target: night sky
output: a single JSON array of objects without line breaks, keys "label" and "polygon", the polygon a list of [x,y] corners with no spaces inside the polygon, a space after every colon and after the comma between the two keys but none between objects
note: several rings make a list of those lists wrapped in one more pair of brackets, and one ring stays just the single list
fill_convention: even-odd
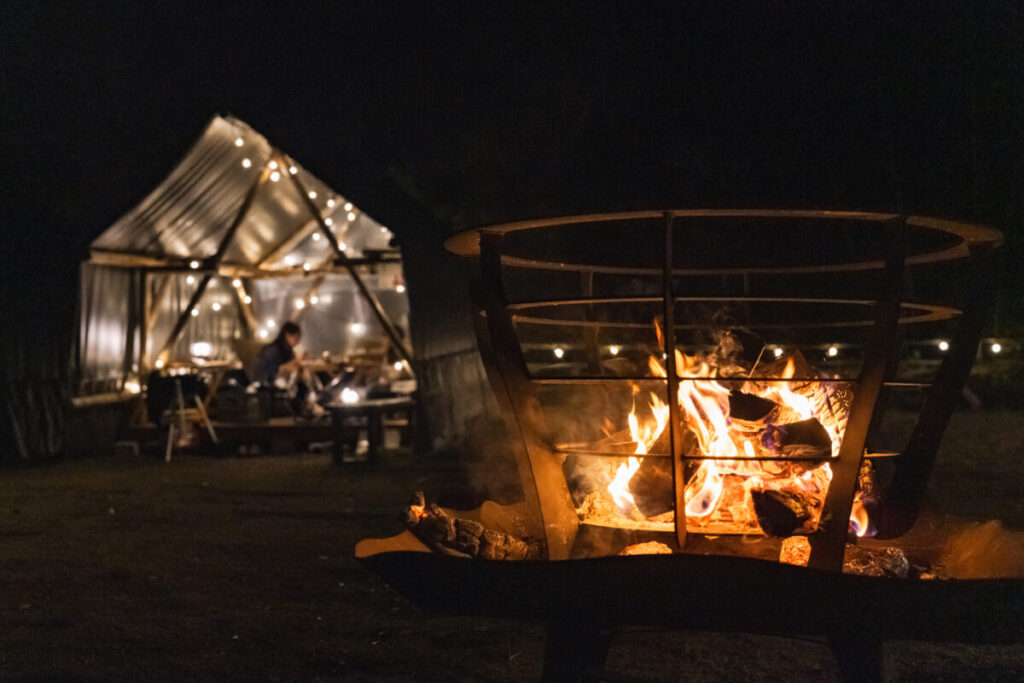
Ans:
[{"label": "night sky", "polygon": [[[1024,187],[1020,162],[1024,148],[1024,14],[1019,3],[963,4],[955,14],[877,4],[828,13],[733,6],[701,9],[674,3],[307,3],[273,7],[227,4],[8,2],[2,7],[2,107],[5,276],[9,348],[25,339],[24,321],[33,319],[33,353],[65,359],[75,299],[76,267],[91,240],[149,192],[171,169],[215,112],[237,115],[402,237],[440,242],[446,231],[483,222],[569,212],[646,207],[836,207],[919,212],[989,222],[1010,235],[1006,256],[1012,269],[1024,264],[1019,253]],[[1000,308],[1003,325],[1019,319],[1021,288],[1008,276]],[[415,214],[434,219],[408,223]]]}]

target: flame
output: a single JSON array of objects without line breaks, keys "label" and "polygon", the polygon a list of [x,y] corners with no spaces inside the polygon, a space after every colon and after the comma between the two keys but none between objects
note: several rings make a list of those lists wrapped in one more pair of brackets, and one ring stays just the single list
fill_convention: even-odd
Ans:
[{"label": "flame", "polygon": [[[719,369],[702,356],[685,354],[674,349],[675,372],[680,379],[676,398],[684,425],[695,437],[697,457],[703,457],[685,485],[687,523],[707,532],[760,532],[751,492],[757,490],[800,490],[820,502],[819,513],[833,475],[827,462],[812,466],[797,461],[758,461],[758,435],[750,431],[743,432],[730,421],[730,389],[717,380]],[[834,389],[827,383],[802,378],[797,381],[767,382],[746,381],[741,390],[768,399],[781,406],[773,420],[779,425],[815,417],[832,439],[832,456],[837,455],[846,419],[846,410],[832,407]],[[654,420],[640,420],[633,406],[627,418],[630,436],[635,445],[634,455],[618,468],[608,490],[617,506],[624,512],[635,509],[635,501],[629,491],[629,481],[640,468],[640,456],[647,455],[666,427],[669,419],[668,405],[651,393],[651,412]],[[668,377],[663,362],[653,355],[647,360],[652,377]],[[797,364],[791,355],[779,376],[786,381],[797,376]],[[852,521],[859,534],[867,532],[867,517],[861,505],[854,511],[863,517]],[[662,340],[661,327],[655,322],[658,339]]]},{"label": "flame", "polygon": [[867,534],[869,527],[869,517],[866,509],[861,499],[858,497],[853,502],[850,518],[850,529],[857,537],[862,537]]}]

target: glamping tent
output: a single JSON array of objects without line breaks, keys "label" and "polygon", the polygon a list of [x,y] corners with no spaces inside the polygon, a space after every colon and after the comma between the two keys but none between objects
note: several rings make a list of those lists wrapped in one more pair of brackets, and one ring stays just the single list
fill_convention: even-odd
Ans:
[{"label": "glamping tent", "polygon": [[303,327],[303,345],[308,355],[346,357],[374,352],[409,364],[408,305],[400,256],[388,229],[367,216],[244,123],[234,118],[214,117],[182,161],[150,195],[92,242],[89,260],[82,267],[78,338],[73,359],[77,397],[112,396],[138,391],[141,380],[152,370],[192,362],[240,362],[244,365],[286,320],[298,321]]}]

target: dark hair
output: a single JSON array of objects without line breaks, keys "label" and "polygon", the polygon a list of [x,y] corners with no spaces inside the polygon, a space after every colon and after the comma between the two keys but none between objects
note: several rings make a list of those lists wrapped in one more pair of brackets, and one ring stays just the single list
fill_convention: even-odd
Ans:
[{"label": "dark hair", "polygon": [[294,358],[294,352],[290,344],[287,343],[286,335],[297,335],[301,336],[301,329],[298,324],[288,321],[282,325],[277,336],[273,342],[281,351],[284,357],[282,361],[287,362]]}]

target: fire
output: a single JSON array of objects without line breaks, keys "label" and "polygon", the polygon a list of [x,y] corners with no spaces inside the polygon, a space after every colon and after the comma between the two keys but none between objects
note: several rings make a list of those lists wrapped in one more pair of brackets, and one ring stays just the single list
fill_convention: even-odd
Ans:
[{"label": "fire", "polygon": [[867,534],[869,527],[869,517],[862,501],[858,498],[853,501],[850,519],[850,529],[857,537],[862,537]]},{"label": "fire", "polygon": [[[756,460],[759,455],[779,456],[781,446],[773,440],[776,429],[807,420],[816,420],[831,440],[831,456],[837,456],[848,408],[837,398],[835,384],[798,376],[798,364],[791,355],[778,375],[785,381],[722,382],[715,356],[688,355],[675,348],[673,358],[679,382],[676,400],[680,406],[682,423],[692,436],[694,445],[687,453],[699,464],[689,473],[685,488],[687,527],[692,531],[707,533],[762,533],[754,503],[754,495],[771,494],[797,497],[811,509],[801,532],[806,533],[816,528],[832,476],[829,463],[797,460]],[[641,467],[643,458],[665,430],[669,419],[668,405],[651,393],[651,418],[640,419],[634,406],[627,417],[630,437],[635,446],[633,455],[620,465],[607,489],[621,512],[635,515],[636,505],[628,484]],[[730,389],[769,400],[777,406],[770,415],[754,423],[730,417]],[[862,535],[868,527],[863,506],[855,506],[852,522],[856,531]],[[652,377],[668,377],[662,361],[652,355],[648,362]]]}]

